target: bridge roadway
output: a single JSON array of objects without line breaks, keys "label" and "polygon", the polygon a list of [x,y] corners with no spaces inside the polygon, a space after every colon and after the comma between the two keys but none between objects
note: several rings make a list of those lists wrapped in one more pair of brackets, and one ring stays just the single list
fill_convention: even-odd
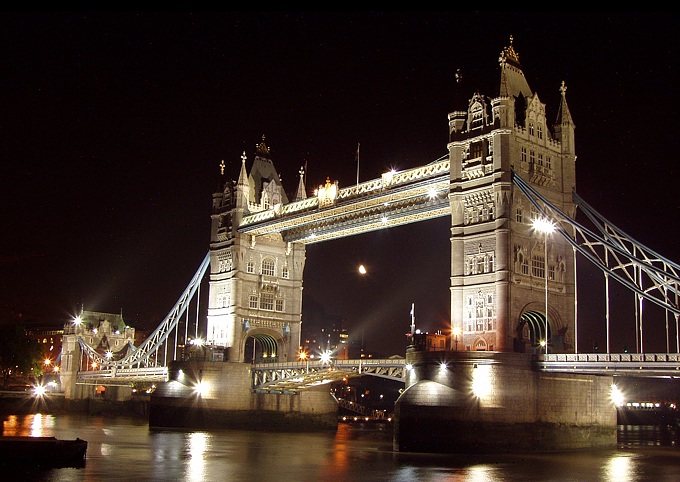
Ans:
[{"label": "bridge roadway", "polygon": [[[325,363],[318,361],[302,361],[286,363],[265,363],[252,365],[253,389],[260,392],[277,393],[293,393],[309,388],[364,375],[380,377],[404,383],[407,369],[405,358],[390,358],[388,359],[369,359],[335,360]],[[576,373],[617,376],[662,377],[680,377],[680,354],[626,354],[582,353],[578,354],[542,354],[536,356],[533,363],[536,371],[558,373]],[[78,384],[86,384],[115,386],[143,382],[163,382],[168,380],[168,367],[156,367],[123,369],[114,367],[97,370],[82,371],[78,372]]]}]

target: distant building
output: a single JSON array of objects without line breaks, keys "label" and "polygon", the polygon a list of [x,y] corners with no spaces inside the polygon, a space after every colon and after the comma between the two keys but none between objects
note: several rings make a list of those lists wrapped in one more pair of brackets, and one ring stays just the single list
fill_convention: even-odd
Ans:
[{"label": "distant building", "polygon": [[413,345],[417,351],[443,351],[447,350],[447,341],[446,336],[439,331],[435,333],[421,332],[417,330],[413,337],[412,347]]},{"label": "distant building", "polygon": [[[64,325],[63,347],[61,365],[61,384],[67,399],[76,398],[90,398],[88,395],[94,395],[95,387],[75,384],[78,371],[96,368],[86,365],[87,356],[83,356],[83,349],[91,349],[97,352],[101,356],[115,361],[124,357],[134,345],[135,339],[135,329],[127,325],[124,320],[122,314],[117,314],[89,311],[83,311],[75,320]],[[88,345],[85,348],[81,347],[81,343]]]}]

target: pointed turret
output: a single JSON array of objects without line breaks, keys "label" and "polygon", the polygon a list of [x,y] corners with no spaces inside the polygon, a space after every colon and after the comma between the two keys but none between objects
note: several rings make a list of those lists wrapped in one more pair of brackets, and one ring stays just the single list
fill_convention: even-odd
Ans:
[{"label": "pointed turret", "polygon": [[249,202],[250,188],[248,179],[248,175],[245,164],[247,159],[245,151],[244,150],[241,159],[241,167],[237,183],[236,190],[236,208],[245,209],[247,210]]},{"label": "pointed turret", "polygon": [[302,200],[307,198],[305,185],[304,182],[304,167],[301,167],[299,173],[300,176],[298,185],[294,201]]},{"label": "pointed turret", "polygon": [[556,121],[554,128],[556,139],[562,141],[562,153],[573,155],[575,152],[574,136],[575,126],[570,113],[566,99],[566,92],[567,88],[565,82],[563,81],[560,87],[561,100]]}]

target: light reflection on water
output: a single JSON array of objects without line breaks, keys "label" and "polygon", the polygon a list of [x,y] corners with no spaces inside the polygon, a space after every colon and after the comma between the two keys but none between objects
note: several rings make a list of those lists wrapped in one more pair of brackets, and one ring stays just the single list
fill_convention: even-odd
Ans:
[{"label": "light reflection on water", "polygon": [[676,481],[680,472],[680,451],[677,427],[623,426],[619,427],[619,445],[618,449],[542,454],[458,455],[400,453],[392,451],[392,431],[389,425],[339,425],[337,432],[311,433],[289,433],[224,430],[212,431],[150,430],[145,419],[114,417],[33,414],[4,416],[3,435],[55,436],[61,439],[83,438],[89,442],[85,467],[42,469],[38,467],[2,469],[2,480],[23,480],[68,481],[85,480],[108,481],[118,480],[247,481],[265,480],[288,481],[339,481],[458,481],[475,482],[498,481]]}]

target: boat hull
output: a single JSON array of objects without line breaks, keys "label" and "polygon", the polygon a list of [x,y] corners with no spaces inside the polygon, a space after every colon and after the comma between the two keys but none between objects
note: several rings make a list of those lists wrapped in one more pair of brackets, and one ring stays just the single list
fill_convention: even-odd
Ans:
[{"label": "boat hull", "polygon": [[76,467],[84,465],[86,457],[87,441],[78,438],[74,440],[60,440],[54,437],[42,437],[2,436],[0,440],[0,462],[5,465],[30,464],[34,466],[40,466],[61,467],[72,466]]}]

